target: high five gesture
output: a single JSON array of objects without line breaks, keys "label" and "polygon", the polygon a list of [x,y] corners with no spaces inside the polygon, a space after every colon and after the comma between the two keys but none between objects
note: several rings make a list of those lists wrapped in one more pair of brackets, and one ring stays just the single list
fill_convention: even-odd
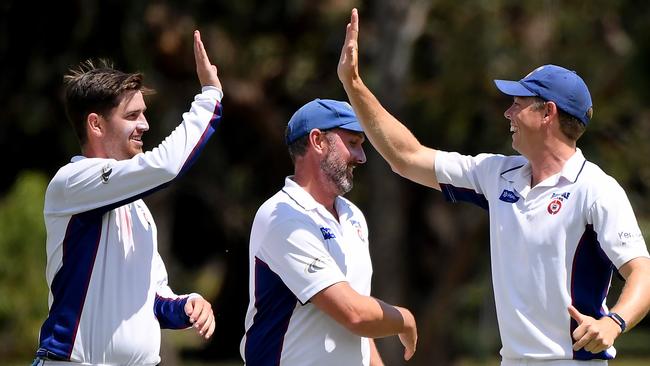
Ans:
[{"label": "high five gesture", "polygon": [[218,75],[217,68],[215,65],[211,64],[203,44],[199,30],[194,30],[194,54],[195,58],[197,75],[202,87],[207,86],[214,86],[222,90],[222,87]]},{"label": "high five gesture", "polygon": [[337,70],[338,76],[346,89],[350,86],[352,82],[361,81],[358,70],[358,44],[359,22],[358,12],[356,8],[352,10],[350,22],[346,28],[346,35],[344,44],[341,53]]}]

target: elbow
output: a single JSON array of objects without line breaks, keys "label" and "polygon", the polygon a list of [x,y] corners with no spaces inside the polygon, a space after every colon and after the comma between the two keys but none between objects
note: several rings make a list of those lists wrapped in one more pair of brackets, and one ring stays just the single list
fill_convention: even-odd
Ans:
[{"label": "elbow", "polygon": [[403,177],[404,177],[405,165],[403,162],[390,162],[389,164],[392,171],[393,172]]},{"label": "elbow", "polygon": [[177,162],[178,160],[167,151],[160,148],[156,148],[151,152],[146,152],[143,154],[139,154],[134,158],[138,160],[138,165],[143,169],[149,172],[151,178],[154,178],[161,182],[167,182],[176,178],[182,169],[183,165]]},{"label": "elbow", "polygon": [[170,181],[176,178],[180,173],[182,171],[183,165],[173,159],[162,159],[156,162],[157,169],[161,179],[165,181]]},{"label": "elbow", "polygon": [[421,146],[408,146],[404,145],[393,149],[392,153],[385,155],[386,160],[389,164],[393,172],[403,177],[407,178],[409,174],[419,163],[422,158],[424,150]]},{"label": "elbow", "polygon": [[180,169],[176,167],[173,167],[169,166],[164,168],[162,173],[168,180],[172,180],[178,176],[180,172]]},{"label": "elbow", "polygon": [[157,181],[162,183],[166,183],[171,181],[175,179],[179,174],[180,170],[176,167],[167,165],[157,165],[151,166],[152,170],[151,171],[152,177],[155,176]]},{"label": "elbow", "polygon": [[167,182],[171,181],[177,177],[179,173],[179,170],[174,167],[166,166],[159,166],[156,170],[156,174],[158,178],[161,182]]},{"label": "elbow", "polygon": [[403,177],[408,179],[409,175],[408,173],[409,169],[411,163],[406,159],[394,159],[388,162],[393,172]]}]

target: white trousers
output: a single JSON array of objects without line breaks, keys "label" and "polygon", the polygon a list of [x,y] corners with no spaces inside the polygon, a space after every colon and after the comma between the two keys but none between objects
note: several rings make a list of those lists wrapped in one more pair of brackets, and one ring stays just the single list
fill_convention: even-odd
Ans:
[{"label": "white trousers", "polygon": [[572,360],[542,360],[520,359],[502,359],[501,366],[608,366],[608,360],[590,360],[586,361]]}]

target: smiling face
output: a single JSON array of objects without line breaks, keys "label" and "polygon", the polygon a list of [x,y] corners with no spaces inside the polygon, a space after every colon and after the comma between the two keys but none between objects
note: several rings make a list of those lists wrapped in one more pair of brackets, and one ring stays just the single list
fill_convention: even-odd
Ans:
[{"label": "smiling face", "polygon": [[98,116],[102,127],[102,133],[99,138],[104,157],[120,160],[129,159],[142,152],[142,136],[149,128],[147,121],[144,115],[146,107],[141,91],[127,91],[117,107],[113,108],[107,116]]},{"label": "smiling face", "polygon": [[525,156],[541,142],[543,135],[540,131],[542,127],[543,118],[545,117],[545,108],[543,108],[545,103],[534,97],[514,97],[513,104],[504,112],[504,116],[510,121],[510,132],[512,132],[512,145],[513,149]]},{"label": "smiling face", "polygon": [[338,195],[343,195],[351,190],[353,186],[353,171],[356,166],[365,163],[366,157],[362,145],[365,140],[363,133],[350,131],[337,128],[327,133],[325,137],[328,144],[328,151],[324,160],[321,161],[321,168],[328,179],[333,185]]}]

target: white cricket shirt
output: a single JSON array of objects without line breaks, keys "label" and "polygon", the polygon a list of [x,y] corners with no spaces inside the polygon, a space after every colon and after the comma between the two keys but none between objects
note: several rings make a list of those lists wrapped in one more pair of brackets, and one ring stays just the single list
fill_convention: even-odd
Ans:
[{"label": "white cricket shirt", "polygon": [[342,197],[336,197],[335,208],[339,215],[338,220],[289,177],[285,181],[284,188],[264,203],[257,212],[252,226],[249,255],[250,275],[249,289],[250,301],[245,321],[246,332],[241,343],[240,352],[247,366],[271,365],[296,366],[368,365],[370,356],[368,339],[355,335],[310,303],[310,298],[322,290],[338,282],[347,281],[354,290],[363,295],[370,296],[372,267],[368,249],[368,231],[364,215],[354,204]]},{"label": "white cricket shirt", "polygon": [[489,211],[492,272],[497,314],[502,343],[501,355],[506,360],[528,359],[545,360],[572,360],[611,359],[616,355],[614,347],[595,355],[583,350],[573,352],[571,332],[578,326],[570,317],[567,308],[571,303],[582,313],[598,319],[608,312],[605,301],[613,271],[633,258],[649,256],[645,243],[626,194],[616,181],[607,175],[596,165],[587,161],[579,149],[565,164],[561,172],[531,188],[531,168],[525,157],[482,154],[475,157],[439,151],[436,158],[436,173],[442,191],[449,200],[473,202]]},{"label": "white cricket shirt", "polygon": [[142,198],[164,187],[190,167],[213,132],[221,117],[221,89],[205,86],[202,93],[196,96],[189,112],[183,114],[183,122],[157,147],[127,160],[75,157],[57,172],[46,190],[44,213],[47,235],[47,258],[46,277],[49,288],[49,314],[41,329],[38,356],[58,360],[89,364],[128,365],[155,365],[159,363],[160,328],[184,328],[190,325],[183,308],[188,296],[176,296],[168,286],[166,269],[157,249],[157,235],[155,223]]}]

